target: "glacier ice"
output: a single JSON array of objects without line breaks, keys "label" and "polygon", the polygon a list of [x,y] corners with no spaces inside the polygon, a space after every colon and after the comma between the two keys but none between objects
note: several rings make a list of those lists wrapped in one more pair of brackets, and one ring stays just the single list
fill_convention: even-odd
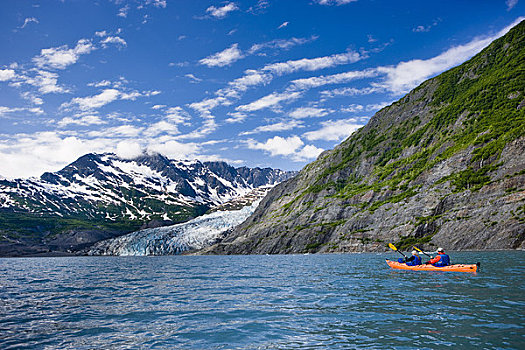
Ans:
[{"label": "glacier ice", "polygon": [[240,224],[254,212],[260,201],[260,199],[252,204],[239,210],[227,211],[219,211],[203,215],[184,223],[162,227],[145,229],[112,239],[107,240],[100,242],[95,245],[88,251],[88,255],[108,255],[131,256],[160,255],[172,255],[179,254],[185,251],[203,248],[212,244],[225,232]]}]

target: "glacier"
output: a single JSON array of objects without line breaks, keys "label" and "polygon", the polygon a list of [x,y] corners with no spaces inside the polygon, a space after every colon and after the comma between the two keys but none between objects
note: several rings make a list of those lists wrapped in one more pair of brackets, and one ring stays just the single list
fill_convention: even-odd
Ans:
[{"label": "glacier", "polygon": [[115,238],[99,242],[89,249],[87,255],[145,256],[158,255],[175,255],[190,250],[201,249],[214,243],[225,233],[240,224],[254,212],[261,200],[260,199],[247,206],[239,210],[219,211],[203,215],[184,223],[162,227],[145,229]]}]

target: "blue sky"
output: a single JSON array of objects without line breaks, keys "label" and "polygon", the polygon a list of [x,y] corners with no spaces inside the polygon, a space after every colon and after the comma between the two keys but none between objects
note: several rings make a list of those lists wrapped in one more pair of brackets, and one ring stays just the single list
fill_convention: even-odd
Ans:
[{"label": "blue sky", "polygon": [[220,1],[186,0],[2,0],[0,6],[0,174],[7,178],[37,176],[46,171],[57,171],[83,154],[91,152],[114,152],[123,157],[131,158],[145,152],[158,152],[175,159],[224,160],[235,166],[255,166],[297,170],[313,160],[324,150],[331,149],[368,121],[375,112],[399,98],[423,81],[467,60],[522,19],[525,7],[519,0],[477,1],[281,0]]}]

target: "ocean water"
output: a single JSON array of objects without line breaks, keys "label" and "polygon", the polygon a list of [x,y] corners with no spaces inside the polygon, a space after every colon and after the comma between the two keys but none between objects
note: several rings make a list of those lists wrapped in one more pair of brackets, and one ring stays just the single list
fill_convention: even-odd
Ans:
[{"label": "ocean water", "polygon": [[475,273],[416,272],[391,270],[384,262],[385,258],[398,258],[394,253],[368,254],[241,256],[93,257],[35,258],[0,259],[0,349],[389,349],[525,349],[525,252],[451,252],[454,263],[481,263],[481,272]]}]

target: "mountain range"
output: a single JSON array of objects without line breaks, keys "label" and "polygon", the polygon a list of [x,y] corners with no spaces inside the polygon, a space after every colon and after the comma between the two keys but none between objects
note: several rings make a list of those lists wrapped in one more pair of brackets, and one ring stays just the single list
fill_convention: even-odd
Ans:
[{"label": "mountain range", "polygon": [[412,250],[412,244],[430,250],[440,246],[454,250],[477,249],[525,249],[525,20],[467,62],[426,81],[398,101],[376,113],[368,123],[332,150],[325,152],[293,178],[273,188],[250,217],[220,242],[202,251],[206,254],[253,254],[384,251],[390,241],[400,248]]},{"label": "mountain range", "polygon": [[187,221],[208,211],[250,193],[255,188],[274,185],[292,176],[296,173],[267,168],[235,168],[224,162],[210,162],[171,160],[159,154],[143,155],[134,159],[122,159],[113,154],[86,154],[56,173],[46,172],[39,178],[7,180],[0,178],[0,255],[50,254],[76,251],[103,239],[111,238],[143,228],[163,226]]}]

